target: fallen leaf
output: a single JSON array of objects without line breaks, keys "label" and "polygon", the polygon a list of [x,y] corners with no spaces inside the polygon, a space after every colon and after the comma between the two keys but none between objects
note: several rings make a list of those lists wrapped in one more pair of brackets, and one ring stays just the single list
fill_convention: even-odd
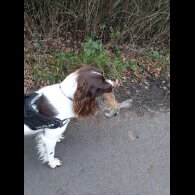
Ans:
[{"label": "fallen leaf", "polygon": [[137,72],[134,72],[134,74],[138,79],[140,77]]},{"label": "fallen leaf", "polygon": [[132,132],[130,130],[128,133],[128,138],[132,140],[135,140],[135,138]]},{"label": "fallen leaf", "polygon": [[153,165],[151,163],[147,169],[148,173],[151,174],[153,169]]}]

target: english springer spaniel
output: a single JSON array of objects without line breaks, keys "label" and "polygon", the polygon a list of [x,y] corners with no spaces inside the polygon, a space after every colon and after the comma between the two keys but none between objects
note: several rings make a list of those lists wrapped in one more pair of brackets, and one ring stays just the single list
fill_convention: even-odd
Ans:
[{"label": "english springer spaniel", "polygon": [[37,146],[39,158],[43,163],[47,162],[50,167],[54,168],[61,165],[62,161],[55,157],[55,149],[56,143],[64,139],[63,134],[71,118],[80,117],[86,117],[95,114],[97,106],[96,97],[101,95],[104,93],[110,93],[116,87],[116,83],[110,80],[104,78],[100,71],[94,67],[88,66],[82,66],[77,68],[68,75],[63,82],[56,84],[44,87],[34,93],[30,94],[24,96],[24,135],[37,134],[36,138],[37,142]]}]

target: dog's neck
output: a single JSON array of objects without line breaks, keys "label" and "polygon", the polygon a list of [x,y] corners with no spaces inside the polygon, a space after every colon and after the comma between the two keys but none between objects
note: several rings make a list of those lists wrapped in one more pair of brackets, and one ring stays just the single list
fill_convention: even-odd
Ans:
[{"label": "dog's neck", "polygon": [[77,87],[77,74],[75,73],[73,73],[71,74],[62,81],[59,85],[60,89],[65,97],[70,98],[68,99],[72,100],[74,99],[74,95],[76,91]]},{"label": "dog's neck", "polygon": [[65,92],[64,94],[64,90],[62,88],[61,84],[59,84],[59,88],[63,95],[70,100],[73,101],[73,98],[69,97]]}]

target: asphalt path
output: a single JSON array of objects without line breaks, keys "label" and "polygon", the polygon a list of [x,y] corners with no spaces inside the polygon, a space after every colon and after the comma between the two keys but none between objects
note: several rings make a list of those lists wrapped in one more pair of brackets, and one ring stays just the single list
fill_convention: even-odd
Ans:
[{"label": "asphalt path", "polygon": [[82,120],[71,122],[64,134],[67,138],[56,145],[56,157],[60,158],[63,162],[62,166],[55,169],[49,168],[47,164],[41,164],[37,158],[34,137],[24,137],[24,194],[27,195],[170,195],[170,113],[152,111],[146,112],[142,115],[138,115],[133,111],[129,111],[109,119],[101,115]]}]

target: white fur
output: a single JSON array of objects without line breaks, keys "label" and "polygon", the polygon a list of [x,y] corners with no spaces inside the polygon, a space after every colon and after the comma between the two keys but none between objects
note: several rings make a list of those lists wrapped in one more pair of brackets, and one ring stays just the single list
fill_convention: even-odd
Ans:
[{"label": "white fur", "polygon": [[116,87],[116,83],[110,80],[111,79],[106,79],[106,81],[112,85],[114,87]]},{"label": "white fur", "polygon": [[[44,87],[37,91],[36,92],[41,95],[44,94],[50,102],[55,108],[58,113],[59,113],[56,117],[62,120],[64,119],[68,119],[68,122],[62,128],[50,129],[46,128],[38,130],[32,131],[28,126],[24,125],[24,135],[30,135],[37,134],[36,136],[38,155],[40,160],[44,163],[48,163],[48,165],[52,168],[54,168],[61,165],[62,163],[59,159],[54,157],[55,155],[55,149],[56,143],[64,139],[63,135],[62,135],[66,129],[69,122],[71,122],[69,118],[73,118],[78,116],[73,112],[73,103],[69,98],[73,98],[77,88],[77,78],[78,76],[77,71],[65,78],[65,79],[62,83]],[[114,86],[113,82],[109,80],[106,80],[110,83]],[[100,73],[94,72],[92,73],[96,74]]]},{"label": "white fur", "polygon": [[[49,86],[44,87],[37,91],[36,92],[41,95],[44,94],[54,107],[59,114],[56,117],[62,120],[68,118],[72,118],[76,116],[73,110],[73,102],[68,98],[67,97],[73,98],[75,92],[77,87],[77,83],[76,81],[77,77],[77,73],[71,73],[60,85],[61,85],[61,89],[60,89],[59,84],[56,84]],[[61,128],[53,129],[49,129],[47,128],[33,131],[29,127],[24,124],[24,135],[30,135],[37,134],[36,139],[37,143],[37,147],[39,158],[43,163],[48,163],[48,165],[52,168],[56,168],[54,167],[59,166],[63,163],[60,160],[54,157],[55,153],[55,149],[56,143],[60,141],[64,138],[62,134],[63,134],[67,126],[70,121],[70,119],[68,119],[68,122]],[[35,109],[37,108],[33,106]],[[36,100],[35,98],[34,101]]]}]

